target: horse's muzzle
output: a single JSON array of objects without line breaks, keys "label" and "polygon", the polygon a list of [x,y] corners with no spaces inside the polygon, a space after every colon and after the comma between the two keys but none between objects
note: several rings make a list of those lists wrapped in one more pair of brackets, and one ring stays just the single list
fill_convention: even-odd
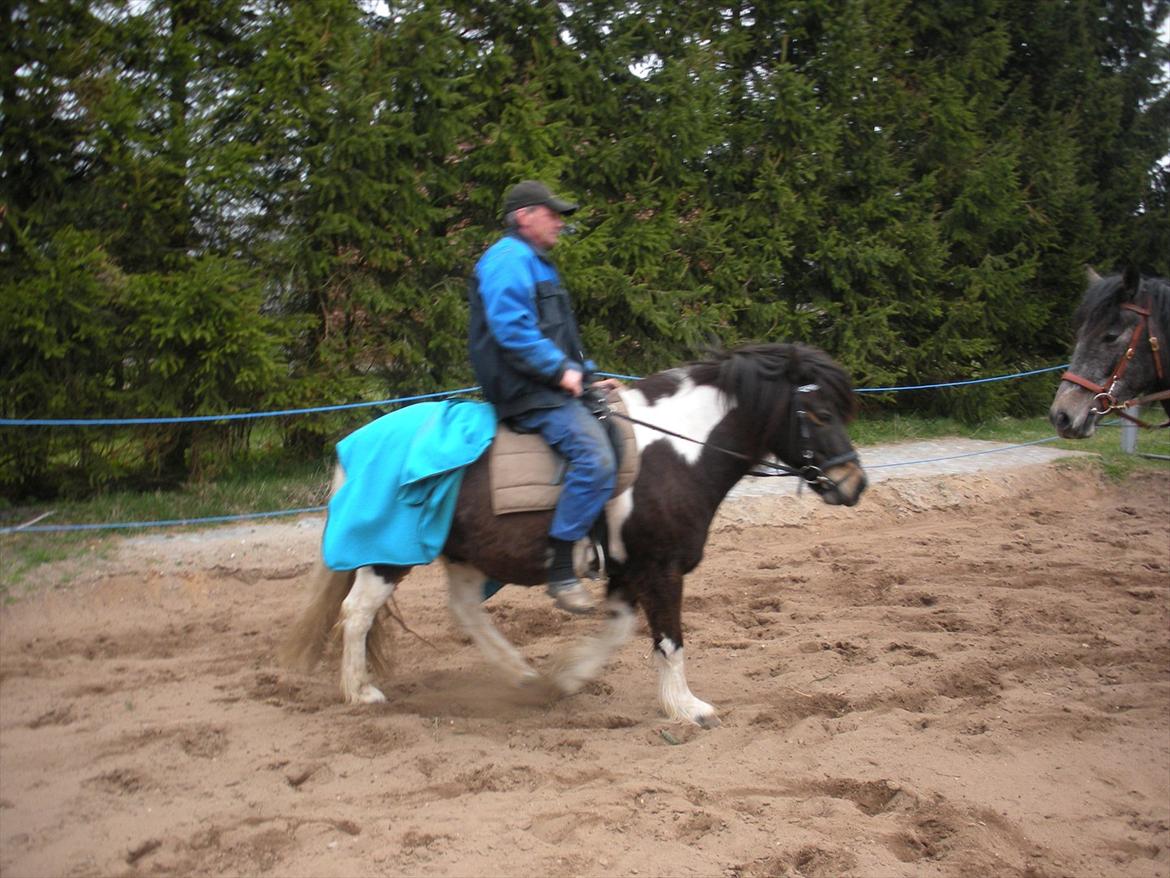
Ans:
[{"label": "horse's muzzle", "polygon": [[1097,419],[1095,415],[1089,414],[1082,417],[1079,421],[1075,421],[1066,411],[1054,409],[1049,412],[1049,419],[1059,436],[1065,439],[1082,439],[1091,437],[1095,431]]},{"label": "horse's muzzle", "polygon": [[867,486],[867,479],[861,466],[853,461],[830,469],[825,473],[828,483],[813,487],[827,505],[841,505],[849,507],[856,505]]},{"label": "horse's muzzle", "polygon": [[1091,392],[1071,384],[1065,384],[1058,390],[1049,412],[1049,420],[1060,437],[1067,439],[1084,439],[1093,435],[1098,421],[1098,414],[1094,407],[1095,397]]}]

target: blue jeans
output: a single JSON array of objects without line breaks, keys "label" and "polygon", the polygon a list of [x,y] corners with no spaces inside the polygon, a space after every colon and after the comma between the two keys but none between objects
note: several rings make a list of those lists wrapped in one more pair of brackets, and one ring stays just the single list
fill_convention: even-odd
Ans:
[{"label": "blue jeans", "polygon": [[580,401],[574,399],[557,408],[539,409],[526,412],[511,419],[512,423],[523,430],[538,432],[567,462],[563,489],[557,504],[549,533],[550,537],[568,541],[575,541],[585,536],[611,496],[616,480],[616,462],[613,448],[605,428]]}]

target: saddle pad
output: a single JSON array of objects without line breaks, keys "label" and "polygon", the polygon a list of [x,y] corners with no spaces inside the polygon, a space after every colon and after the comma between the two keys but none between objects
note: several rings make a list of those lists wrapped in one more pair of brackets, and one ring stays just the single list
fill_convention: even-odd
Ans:
[{"label": "saddle pad", "polygon": [[[565,464],[563,458],[551,449],[539,433],[517,433],[500,422],[489,452],[489,470],[492,510],[495,515],[522,512],[554,509],[561,491]],[[618,495],[631,486],[637,475],[639,458],[632,424],[624,418],[616,417],[612,421],[618,426],[623,442],[614,495]],[[626,414],[626,407],[616,392],[606,399],[612,411]]]}]

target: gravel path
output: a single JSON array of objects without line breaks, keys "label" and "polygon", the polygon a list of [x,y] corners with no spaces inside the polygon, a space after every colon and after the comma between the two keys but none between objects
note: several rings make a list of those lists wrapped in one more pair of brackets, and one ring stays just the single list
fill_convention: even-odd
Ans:
[{"label": "gravel path", "polygon": [[[1044,445],[1021,446],[1017,444],[958,438],[944,438],[931,440],[863,447],[857,449],[871,485],[893,479],[921,479],[944,475],[1001,474],[1008,470],[1045,465],[1060,459],[1092,456],[1088,453],[1054,448]],[[743,480],[729,495],[729,500],[746,497],[796,493],[798,486],[794,478],[756,478]]]}]

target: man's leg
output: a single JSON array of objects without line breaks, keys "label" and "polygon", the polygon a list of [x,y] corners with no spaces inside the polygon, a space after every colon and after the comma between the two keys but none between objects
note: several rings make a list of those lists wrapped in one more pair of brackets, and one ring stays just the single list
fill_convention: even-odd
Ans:
[{"label": "man's leg", "polygon": [[616,478],[616,462],[612,446],[603,426],[582,403],[574,400],[556,409],[544,409],[526,413],[514,420],[523,429],[538,431],[553,448],[565,458],[567,465],[563,489],[555,511],[549,534],[553,555],[549,578],[549,591],[557,600],[558,607],[574,612],[586,612],[593,606],[585,588],[576,577],[572,564],[572,545],[588,533],[612,493]]}]

